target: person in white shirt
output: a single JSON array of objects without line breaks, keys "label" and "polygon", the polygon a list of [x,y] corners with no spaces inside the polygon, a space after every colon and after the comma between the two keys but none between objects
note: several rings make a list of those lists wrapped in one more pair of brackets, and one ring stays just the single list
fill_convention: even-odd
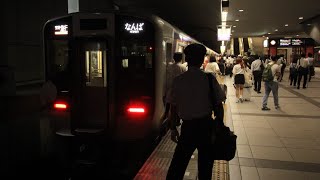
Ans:
[{"label": "person in white shirt", "polygon": [[234,59],[231,55],[227,58],[226,65],[226,73],[224,74],[229,75],[230,75],[231,78],[232,76],[232,72]]},{"label": "person in white shirt", "polygon": [[273,81],[265,81],[264,83],[265,89],[265,93],[263,97],[262,104],[262,110],[269,110],[271,109],[267,107],[268,98],[271,90],[274,98],[274,101],[275,109],[279,109],[280,108],[279,104],[278,95],[278,78],[279,78],[281,74],[281,70],[279,65],[277,63],[277,58],[274,56],[271,57],[271,62],[268,63],[267,66],[271,66],[271,68],[273,76]]},{"label": "person in white shirt", "polygon": [[[213,155],[210,135],[213,129],[212,126],[213,121],[212,116],[212,109],[216,117],[214,121],[223,126],[223,121],[224,111],[222,102],[225,100],[225,95],[217,81],[211,74],[203,72],[200,68],[203,62],[203,58],[206,53],[206,49],[203,45],[197,44],[191,44],[185,48],[184,53],[189,66],[188,71],[178,76],[174,79],[171,96],[168,96],[168,101],[171,104],[169,116],[169,123],[172,122],[173,114],[177,113],[183,122],[181,128],[181,136],[174,125],[170,123],[171,135],[171,140],[178,142],[166,177],[167,180],[182,180],[183,178],[190,159],[195,149],[198,149],[198,179],[203,180],[211,180],[212,176],[213,160],[212,154]],[[212,88],[209,87],[212,81]],[[212,79],[208,79],[211,75]]]},{"label": "person in white shirt", "polygon": [[206,72],[212,73],[216,78],[216,74],[217,75],[221,74],[218,63],[216,62],[216,58],[214,56],[210,56],[209,61],[210,62],[206,65],[205,69],[205,73]]},{"label": "person in white shirt", "polygon": [[258,55],[256,55],[254,56],[255,60],[252,62],[251,66],[251,70],[254,77],[254,89],[257,93],[261,93],[261,89],[262,73],[262,66],[264,66],[263,62],[261,61],[263,60],[260,60]]},{"label": "person in white shirt", "polygon": [[307,59],[308,63],[308,67],[309,71],[308,70],[309,78],[309,83],[311,81],[311,77],[315,75],[314,64],[314,58],[311,56],[314,56],[310,53],[308,53],[308,58]]},{"label": "person in white shirt", "polygon": [[242,59],[238,57],[236,60],[236,64],[233,68],[232,72],[234,76],[234,82],[236,90],[237,103],[242,102],[243,102],[243,90],[245,82],[244,71],[245,73],[245,68],[244,63]]},{"label": "person in white shirt", "polygon": [[300,83],[303,75],[303,89],[305,89],[307,84],[308,69],[309,65],[308,63],[308,59],[305,58],[305,54],[301,54],[301,58],[299,59],[297,63],[298,65],[298,74],[297,89],[300,89]]},{"label": "person in white shirt", "polygon": [[[168,65],[167,69],[166,82],[164,100],[165,98],[165,111],[163,115],[162,114],[162,119],[164,119],[168,117],[168,115],[170,107],[170,103],[166,101],[166,98],[168,95],[169,97],[172,90],[172,85],[174,78],[185,72],[186,72],[186,66],[181,63],[182,61],[182,54],[181,52],[177,52],[173,54],[174,63]],[[178,122],[178,119],[177,120]]]}]

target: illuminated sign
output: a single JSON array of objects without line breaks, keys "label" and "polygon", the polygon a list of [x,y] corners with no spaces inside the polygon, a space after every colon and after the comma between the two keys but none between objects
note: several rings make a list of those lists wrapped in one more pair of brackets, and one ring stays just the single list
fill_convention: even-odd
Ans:
[{"label": "illuminated sign", "polygon": [[291,44],[291,39],[280,39],[280,46],[290,46]]},{"label": "illuminated sign", "polygon": [[263,42],[263,47],[267,48],[268,46],[268,40],[266,38]]},{"label": "illuminated sign", "polygon": [[230,41],[231,31],[231,26],[218,26],[218,41]]},{"label": "illuminated sign", "polygon": [[275,45],[276,43],[275,39],[274,41],[273,39],[270,43],[271,45]]},{"label": "illuminated sign", "polygon": [[299,46],[303,44],[303,41],[300,39],[292,39],[291,42],[293,46]]},{"label": "illuminated sign", "polygon": [[137,34],[144,30],[143,27],[144,27],[144,23],[130,23],[132,24],[126,23],[125,26],[125,30],[129,32],[129,33],[136,34]]},{"label": "illuminated sign", "polygon": [[57,35],[68,35],[68,25],[55,25],[54,28],[54,34]]}]

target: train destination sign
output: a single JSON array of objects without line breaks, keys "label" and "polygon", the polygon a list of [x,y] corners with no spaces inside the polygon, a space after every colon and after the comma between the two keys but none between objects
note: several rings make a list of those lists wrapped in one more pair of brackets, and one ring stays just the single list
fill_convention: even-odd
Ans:
[{"label": "train destination sign", "polygon": [[137,34],[144,30],[144,23],[125,23],[125,30],[129,32],[129,33],[136,34]]},{"label": "train destination sign", "polygon": [[57,35],[68,35],[68,25],[55,25],[54,28],[54,34]]}]

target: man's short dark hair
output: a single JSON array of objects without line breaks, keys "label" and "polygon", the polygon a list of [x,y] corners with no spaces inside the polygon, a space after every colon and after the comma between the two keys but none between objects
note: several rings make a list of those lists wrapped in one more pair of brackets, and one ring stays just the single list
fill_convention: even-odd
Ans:
[{"label": "man's short dark hair", "polygon": [[188,66],[193,66],[200,67],[203,62],[205,54],[206,54],[206,50],[205,46],[204,46],[200,44],[189,44],[184,50],[186,61],[188,62]]},{"label": "man's short dark hair", "polygon": [[216,62],[216,60],[215,56],[210,56],[209,62]]},{"label": "man's short dark hair", "polygon": [[271,56],[271,60],[273,61],[277,61],[277,56]]},{"label": "man's short dark hair", "polygon": [[179,62],[183,61],[182,60],[182,53],[181,52],[178,52],[174,53],[173,59],[174,59],[176,63]]}]

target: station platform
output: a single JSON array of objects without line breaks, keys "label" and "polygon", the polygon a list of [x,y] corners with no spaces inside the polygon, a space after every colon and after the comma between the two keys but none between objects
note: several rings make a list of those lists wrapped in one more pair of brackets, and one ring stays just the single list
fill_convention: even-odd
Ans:
[{"label": "station platform", "polygon": [[[320,68],[315,68],[316,74],[308,84],[306,89],[298,88],[289,85],[289,72],[287,68],[282,82],[279,82],[279,97],[280,109],[274,109],[273,97],[271,92],[268,101],[268,107],[272,109],[269,111],[262,111],[262,98],[264,94],[264,87],[262,82],[261,95],[251,89],[251,94],[250,101],[246,101],[242,103],[236,103],[235,90],[233,86],[233,79],[226,75],[224,81],[228,88],[227,99],[225,106],[225,124],[235,131],[237,137],[237,150],[236,157],[232,160],[228,162],[224,161],[215,161],[212,179],[249,180],[320,180],[320,81]],[[165,179],[175,147],[175,143],[170,140],[169,134],[167,134],[137,174],[134,180],[157,179]],[[197,180],[197,152],[195,151],[186,171],[184,179],[189,180]]]}]

